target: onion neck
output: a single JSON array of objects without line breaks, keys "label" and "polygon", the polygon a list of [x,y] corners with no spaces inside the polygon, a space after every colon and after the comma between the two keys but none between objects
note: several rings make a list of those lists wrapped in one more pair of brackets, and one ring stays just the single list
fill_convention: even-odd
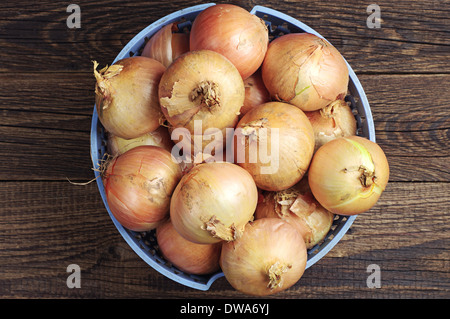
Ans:
[{"label": "onion neck", "polygon": [[301,193],[297,190],[293,188],[289,188],[289,189],[281,191],[275,192],[274,197],[274,209],[277,214],[280,218],[287,217],[289,217],[290,213],[290,208],[300,194]]},{"label": "onion neck", "polygon": [[260,129],[269,127],[267,123],[268,123],[268,119],[266,118],[262,118],[257,120],[256,120],[246,123],[242,125],[242,136],[247,137],[251,140],[249,141],[254,141],[254,140],[258,141],[259,136],[258,131]]},{"label": "onion neck", "polygon": [[94,75],[96,79],[96,85],[95,90],[95,94],[102,97],[102,109],[106,109],[109,105],[111,101],[111,93],[113,89],[111,84],[109,80],[120,73],[123,69],[123,66],[118,64],[112,65],[109,67],[107,66],[99,71],[97,69],[99,65],[97,61],[93,61],[94,67]]},{"label": "onion neck", "polygon": [[361,183],[361,184],[364,188],[368,188],[369,187],[374,183],[376,176],[375,177],[375,172],[368,169],[362,165],[358,168],[359,172],[361,172],[359,179]]},{"label": "onion neck", "polygon": [[329,118],[335,118],[337,112],[340,106],[341,107],[345,102],[342,100],[337,100],[333,102],[332,102],[323,108],[319,110],[322,117]]},{"label": "onion neck", "polygon": [[281,288],[283,284],[283,280],[282,275],[288,271],[293,266],[290,264],[280,263],[279,260],[268,267],[267,272],[267,274],[269,278],[269,282],[267,286],[269,289]]},{"label": "onion neck", "polygon": [[197,103],[211,111],[213,111],[217,108],[221,106],[220,99],[220,93],[219,86],[214,82],[204,80],[200,82],[190,93],[189,98],[191,102],[197,102]]}]

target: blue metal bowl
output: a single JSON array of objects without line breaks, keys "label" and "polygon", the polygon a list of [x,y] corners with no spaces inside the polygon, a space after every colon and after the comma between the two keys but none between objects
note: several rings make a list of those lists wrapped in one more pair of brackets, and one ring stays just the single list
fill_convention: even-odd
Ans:
[{"label": "blue metal bowl", "polygon": [[[223,276],[222,272],[202,276],[186,274],[170,264],[159,253],[154,231],[143,233],[131,231],[125,228],[115,219],[110,210],[107,201],[103,183],[98,169],[106,151],[106,143],[105,132],[98,118],[95,106],[94,107],[91,128],[91,155],[98,187],[105,206],[114,224],[127,243],[145,262],[158,272],[175,281],[186,286],[204,291],[208,290],[214,281]],[[189,27],[197,15],[202,11],[216,3],[210,3],[190,7],[173,13],[162,18],[145,28],[130,41],[122,50],[113,62],[138,54],[149,38],[165,25],[182,21],[180,28]],[[357,134],[365,137],[375,142],[375,132],[373,120],[369,104],[363,89],[356,75],[349,64],[347,63],[349,70],[349,94],[346,98],[355,112],[358,126]],[[294,18],[275,10],[261,6],[255,6],[250,12],[266,21],[270,35],[275,37],[281,33],[309,32],[323,38],[319,33]],[[336,216],[331,229],[323,242],[308,250],[308,258],[306,268],[310,267],[328,253],[346,233],[356,218],[356,216]]]}]

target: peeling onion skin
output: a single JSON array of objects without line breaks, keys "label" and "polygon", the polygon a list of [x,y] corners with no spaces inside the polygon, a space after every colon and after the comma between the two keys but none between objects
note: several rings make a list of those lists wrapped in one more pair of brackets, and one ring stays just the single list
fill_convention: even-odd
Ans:
[{"label": "peeling onion skin", "polygon": [[170,198],[172,193],[182,176],[181,168],[168,151],[156,146],[138,146],[113,159],[108,165],[103,179],[107,201],[111,212],[121,225],[133,231],[146,231],[154,229],[163,221],[169,217]]},{"label": "peeling onion skin", "polygon": [[305,240],[306,248],[310,249],[323,240],[331,228],[334,218],[334,214],[326,210],[313,196],[309,188],[307,179],[302,179],[300,182],[289,189],[277,192],[263,192],[262,197],[257,206],[255,213],[255,220],[263,218],[279,218],[287,222],[296,228]]},{"label": "peeling onion skin", "polygon": [[180,235],[186,239],[198,244],[210,244],[222,241],[232,241],[241,236],[245,226],[253,217],[258,198],[258,191],[252,178],[245,170],[234,164],[225,162],[212,162],[194,166],[182,179],[174,191],[170,205],[170,217],[173,225]]},{"label": "peeling onion skin", "polygon": [[320,147],[313,157],[308,174],[309,185],[314,196],[323,207],[336,214],[349,216],[366,212],[374,206],[387,185],[389,177],[389,164],[383,151],[378,144],[359,136],[350,136],[336,139],[329,142]]},{"label": "peeling onion skin", "polygon": [[159,61],[145,57],[136,56],[117,61],[114,65],[99,71],[96,70],[98,64],[94,61],[94,72],[97,82],[95,88],[96,97],[95,99],[98,116],[100,121],[107,131],[119,137],[126,139],[136,138],[148,132],[153,131],[159,127],[163,117],[158,100],[158,84],[166,68]]},{"label": "peeling onion skin", "polygon": [[305,112],[313,127],[315,138],[315,152],[321,146],[330,141],[339,137],[353,136],[356,135],[357,125],[355,117],[346,102],[342,100],[338,100],[331,103],[324,108],[316,111]]},{"label": "peeling onion skin", "polygon": [[266,54],[269,41],[268,30],[263,20],[244,9],[238,6],[230,4],[218,4],[207,8],[201,12],[194,20],[190,34],[190,50],[213,50],[223,55],[231,61],[236,67],[244,80],[254,73],[261,65]]},{"label": "peeling onion skin", "polygon": [[175,266],[182,271],[190,274],[201,275],[211,274],[220,270],[219,262],[221,250],[221,243],[211,244],[195,244],[183,238],[174,228],[170,220],[167,220],[157,227],[156,232],[156,237],[159,249],[164,258],[171,262]]},{"label": "peeling onion skin", "polygon": [[132,139],[124,139],[109,133],[107,146],[108,152],[111,156],[118,156],[135,147],[143,145],[149,145],[158,146],[163,148],[170,152],[171,152],[173,145],[170,135],[167,128],[160,126],[159,128],[151,132],[145,134],[139,137]]},{"label": "peeling onion skin", "polygon": [[[292,105],[280,102],[268,102],[252,109],[239,122],[236,129],[234,142],[236,163],[248,171],[253,177],[257,186],[265,191],[277,191],[289,188],[297,183],[302,179],[308,168],[314,151],[314,133],[310,122],[303,111]],[[260,150],[265,150],[271,161],[262,160]],[[272,129],[278,129],[278,139],[272,137]],[[267,133],[267,140],[260,137]],[[257,157],[256,161],[252,158],[253,154]],[[245,159],[240,155],[245,152]],[[278,146],[278,157],[276,152]]]},{"label": "peeling onion skin", "polygon": [[220,261],[221,268],[228,282],[237,290],[248,295],[261,296],[273,295],[287,289],[296,283],[302,276],[305,270],[307,261],[307,251],[303,238],[292,225],[278,218],[263,218],[247,224],[243,236],[235,241],[223,243]]},{"label": "peeling onion skin", "polygon": [[244,83],[237,70],[231,62],[219,53],[207,50],[188,52],[182,55],[169,66],[161,79],[159,86],[159,96],[162,113],[173,128],[186,127],[192,135],[196,134],[194,125],[196,120],[201,121],[202,135],[207,129],[212,128],[221,130],[227,127],[234,127],[238,120],[239,111],[243,104],[245,96]]},{"label": "peeling onion skin", "polygon": [[177,33],[177,27],[176,23],[172,23],[165,26],[151,37],[144,47],[141,56],[152,58],[162,63],[166,68],[179,56],[189,51],[189,34],[185,33]]},{"label": "peeling onion skin", "polygon": [[338,99],[343,99],[348,91],[349,73],[345,60],[337,49],[325,40],[308,33],[290,33],[273,40],[269,45],[266,56],[262,65],[262,77],[266,87],[274,99],[286,102],[295,105],[304,111],[312,111],[324,108],[328,104]]}]

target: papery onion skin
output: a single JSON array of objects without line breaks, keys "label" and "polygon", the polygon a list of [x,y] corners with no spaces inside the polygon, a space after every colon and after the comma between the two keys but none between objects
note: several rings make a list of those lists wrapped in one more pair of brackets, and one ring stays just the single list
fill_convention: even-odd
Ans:
[{"label": "papery onion skin", "polygon": [[323,108],[330,103],[345,96],[348,90],[349,74],[348,68],[344,59],[337,49],[325,40],[308,33],[290,33],[275,39],[269,45],[266,56],[262,65],[262,77],[265,85],[273,98],[293,104],[305,111],[313,111]]},{"label": "papery onion skin", "polygon": [[258,203],[255,213],[255,220],[263,218],[279,218],[289,223],[297,229],[304,239],[307,249],[312,248],[323,240],[331,228],[334,218],[334,214],[326,210],[313,196],[309,188],[307,179],[302,179],[299,183],[288,189],[276,192],[262,192],[262,198]]},{"label": "papery onion skin", "polygon": [[144,47],[141,56],[152,58],[162,63],[166,68],[179,56],[189,51],[189,34],[185,33],[177,33],[178,29],[176,23],[171,23],[162,28],[150,38]]},{"label": "papery onion skin", "polygon": [[169,216],[170,198],[182,175],[181,170],[168,151],[156,146],[138,146],[113,159],[108,165],[103,180],[107,201],[111,212],[121,225],[133,231],[147,231],[155,228]]},{"label": "papery onion skin", "polygon": [[210,128],[216,128],[220,130],[227,127],[234,127],[238,120],[239,111],[244,102],[245,92],[243,81],[234,65],[219,53],[207,50],[187,52],[174,61],[167,69],[161,79],[159,87],[159,95],[161,108],[167,120],[174,128],[183,127],[187,128],[191,134],[195,134],[193,125],[198,121],[201,125],[201,134]]},{"label": "papery onion skin", "polygon": [[241,236],[245,225],[252,219],[257,204],[258,194],[256,186],[251,176],[245,170],[234,164],[223,162],[206,163],[195,166],[185,175],[177,186],[173,194],[170,205],[170,218],[176,230],[186,239],[199,244],[209,244],[223,241],[231,241]]},{"label": "papery onion skin", "polygon": [[389,177],[389,165],[385,154],[378,144],[360,136],[350,136],[336,139],[324,144],[315,154],[311,163],[308,174],[309,185],[314,196],[326,209],[336,214],[349,216],[366,212],[374,206],[386,187]]},{"label": "papery onion skin", "polygon": [[261,296],[271,295],[287,289],[296,283],[302,276],[305,270],[307,261],[307,251],[303,238],[292,225],[278,218],[262,218],[248,224],[241,238],[234,241],[223,244],[220,261],[221,268],[228,282],[237,290],[248,295]]},{"label": "papery onion skin", "polygon": [[171,262],[175,266],[182,271],[190,274],[201,275],[211,274],[220,270],[219,262],[221,250],[221,243],[211,244],[196,244],[185,239],[175,230],[170,220],[167,220],[157,227],[156,232],[156,237],[158,244],[159,250],[164,258]]},{"label": "papery onion skin", "polygon": [[119,137],[112,134],[108,134],[108,140],[107,144],[108,154],[112,156],[117,156],[122,154],[129,150],[138,146],[145,145],[151,145],[160,147],[170,152],[171,152],[174,145],[171,139],[167,127],[160,126],[159,128],[151,132],[149,132],[139,137],[132,139],[124,139]]},{"label": "papery onion skin", "polygon": [[[307,170],[314,151],[314,134],[311,124],[303,111],[292,105],[280,102],[268,102],[252,109],[241,119],[236,128],[235,137],[236,163],[248,171],[253,177],[257,186],[263,190],[274,191],[286,189],[294,185],[301,180]],[[265,149],[269,159],[263,160],[260,151]]]},{"label": "papery onion skin", "polygon": [[223,55],[231,61],[239,71],[244,80],[254,73],[260,66],[266,53],[269,40],[268,34],[268,30],[263,20],[256,16],[251,14],[246,10],[238,6],[230,4],[218,4],[207,8],[201,12],[194,20],[190,34],[190,50],[213,50]]},{"label": "papery onion skin", "polygon": [[305,112],[313,127],[315,138],[315,152],[321,146],[335,138],[356,135],[357,125],[355,117],[347,103],[342,100],[338,100],[331,103],[324,108],[316,111]]},{"label": "papery onion skin", "polygon": [[243,107],[240,110],[240,118],[253,108],[257,106],[271,101],[271,97],[264,84],[262,80],[260,69],[259,69],[244,81],[245,91],[245,98]]},{"label": "papery onion skin", "polygon": [[159,82],[166,68],[159,61],[145,57],[135,56],[118,61],[113,65],[108,68],[96,71],[98,64],[94,61],[94,72],[97,82],[95,87],[96,99],[96,107],[98,115],[100,121],[107,131],[119,137],[126,139],[136,138],[148,132],[153,131],[159,127],[163,117],[159,104],[158,97],[158,88]]}]

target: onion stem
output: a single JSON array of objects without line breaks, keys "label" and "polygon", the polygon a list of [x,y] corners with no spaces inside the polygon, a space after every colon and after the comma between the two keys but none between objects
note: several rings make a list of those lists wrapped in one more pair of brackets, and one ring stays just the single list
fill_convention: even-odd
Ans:
[{"label": "onion stem", "polygon": [[199,101],[200,105],[205,106],[211,111],[215,109],[216,107],[220,107],[220,93],[218,85],[216,83],[209,81],[201,81],[195,89],[191,92],[189,97],[192,102]]},{"label": "onion stem", "polygon": [[283,264],[278,261],[277,261],[269,267],[267,273],[269,277],[269,282],[267,286],[268,288],[272,289],[277,288],[281,288],[283,284],[283,281],[282,274],[286,273],[292,266],[293,265],[287,264]]}]

